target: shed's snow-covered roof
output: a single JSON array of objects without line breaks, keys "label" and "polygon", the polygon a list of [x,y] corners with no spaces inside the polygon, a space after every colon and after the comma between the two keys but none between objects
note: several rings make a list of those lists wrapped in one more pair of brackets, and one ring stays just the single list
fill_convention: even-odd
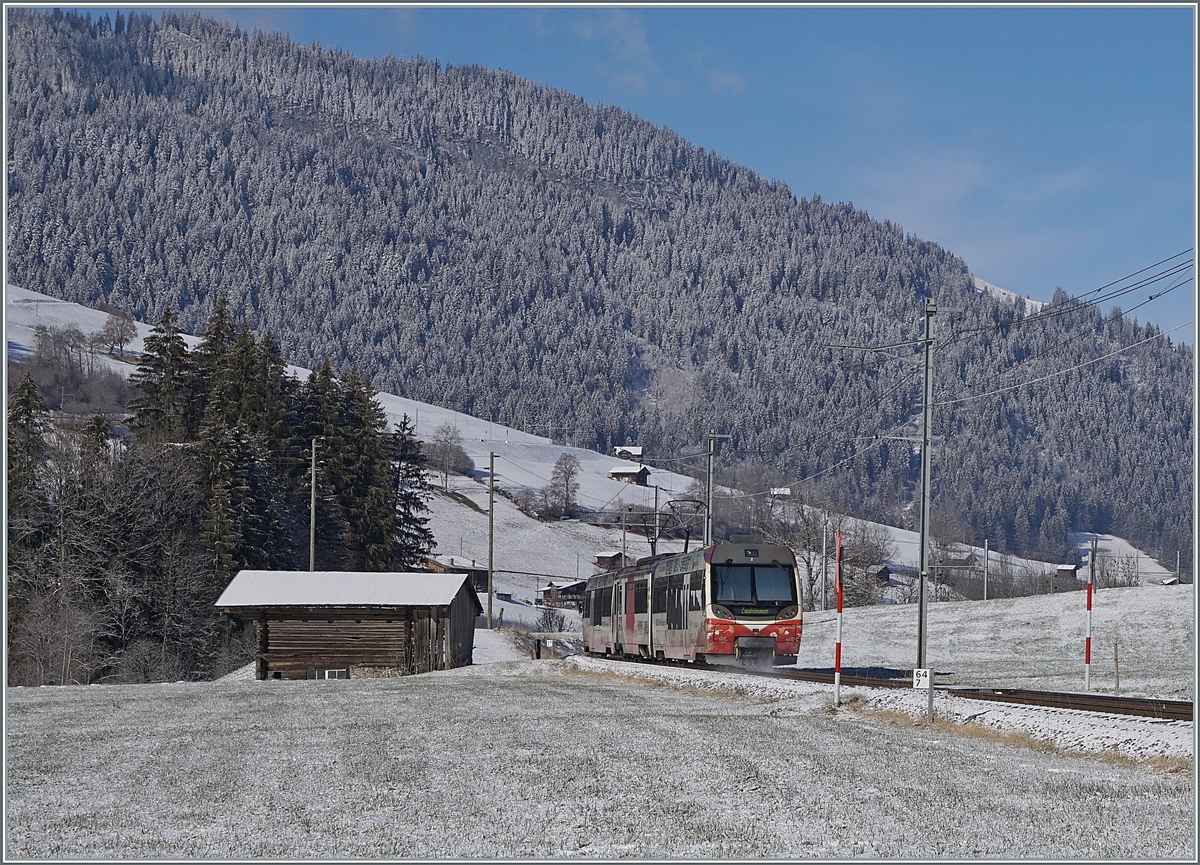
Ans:
[{"label": "shed's snow-covered roof", "polygon": [[369,605],[392,606],[433,606],[450,604],[467,578],[464,574],[363,572],[326,572],[243,570],[236,575],[217,601],[217,607],[297,606],[350,606]]}]

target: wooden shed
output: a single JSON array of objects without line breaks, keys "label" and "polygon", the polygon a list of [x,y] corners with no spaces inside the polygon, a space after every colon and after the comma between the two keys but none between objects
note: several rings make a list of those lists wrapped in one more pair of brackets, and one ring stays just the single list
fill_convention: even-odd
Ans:
[{"label": "wooden shed", "polygon": [[237,574],[215,604],[226,613],[244,621],[254,621],[257,632],[257,679],[348,678],[398,676],[456,667],[471,664],[475,621],[483,607],[465,574],[277,571],[243,570]]},{"label": "wooden shed", "polygon": [[608,474],[609,478],[627,483],[643,486],[647,486],[650,474],[650,470],[644,466],[636,469],[625,467],[616,467],[610,470]]}]

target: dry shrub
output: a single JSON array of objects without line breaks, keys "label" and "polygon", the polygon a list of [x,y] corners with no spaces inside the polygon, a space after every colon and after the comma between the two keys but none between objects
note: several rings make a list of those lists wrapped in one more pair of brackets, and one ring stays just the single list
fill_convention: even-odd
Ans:
[{"label": "dry shrub", "polygon": [[931,724],[923,719],[892,709],[869,709],[864,706],[850,706],[848,702],[846,706],[895,726],[923,727],[966,738],[986,740],[1045,753],[1059,753],[1065,756],[1089,758],[1124,767],[1138,767],[1169,774],[1192,773],[1193,765],[1192,760],[1185,757],[1171,756],[1136,757],[1110,751],[1101,752],[1071,751],[1062,750],[1053,742],[1036,737],[1026,731],[1010,730],[998,730],[980,724],[937,717]]}]

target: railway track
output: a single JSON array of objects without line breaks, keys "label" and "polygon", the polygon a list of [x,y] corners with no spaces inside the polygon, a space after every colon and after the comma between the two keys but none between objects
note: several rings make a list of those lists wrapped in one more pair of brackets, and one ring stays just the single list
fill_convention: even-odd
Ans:
[{"label": "railway track", "polygon": [[[1055,692],[1013,688],[1000,688],[947,685],[935,685],[936,690],[969,699],[984,700],[1095,712],[1143,716],[1166,720],[1193,721],[1193,703],[1184,701],[1069,692]],[[904,678],[878,678],[842,675],[841,684],[848,686],[895,688],[911,688],[911,680]],[[745,671],[805,681],[833,683],[832,673],[782,670],[777,672]]]},{"label": "railway track", "polygon": [[[936,690],[969,699],[995,701],[1013,704],[1041,706],[1090,712],[1120,714],[1150,717],[1166,721],[1193,721],[1193,703],[1185,701],[1066,692],[1054,692],[1012,688],[996,688],[950,685],[935,685]],[[736,668],[725,665],[689,663],[688,668],[829,684],[833,684],[834,674],[827,672],[776,668],[770,671]],[[850,687],[901,688],[911,689],[911,679],[907,677],[888,678],[841,674],[841,685]],[[621,659],[636,663],[661,663],[636,659]]]}]

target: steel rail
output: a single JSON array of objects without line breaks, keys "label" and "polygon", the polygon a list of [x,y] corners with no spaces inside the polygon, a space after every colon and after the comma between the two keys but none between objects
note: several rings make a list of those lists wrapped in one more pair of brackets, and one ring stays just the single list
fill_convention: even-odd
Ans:
[{"label": "steel rail", "polygon": [[[1053,692],[1028,689],[953,685],[934,685],[937,690],[962,698],[1066,709],[1096,713],[1121,714],[1155,718],[1166,721],[1193,721],[1193,703],[1188,701],[1070,692]],[[776,668],[770,671],[743,668],[732,665],[686,662],[666,662],[673,666],[701,670],[830,684],[834,681],[833,673]],[[883,678],[842,674],[840,683],[845,686],[884,688],[911,688],[911,680],[907,677]],[[656,660],[628,657],[618,658],[595,653],[593,657],[637,663],[664,663]]]}]

